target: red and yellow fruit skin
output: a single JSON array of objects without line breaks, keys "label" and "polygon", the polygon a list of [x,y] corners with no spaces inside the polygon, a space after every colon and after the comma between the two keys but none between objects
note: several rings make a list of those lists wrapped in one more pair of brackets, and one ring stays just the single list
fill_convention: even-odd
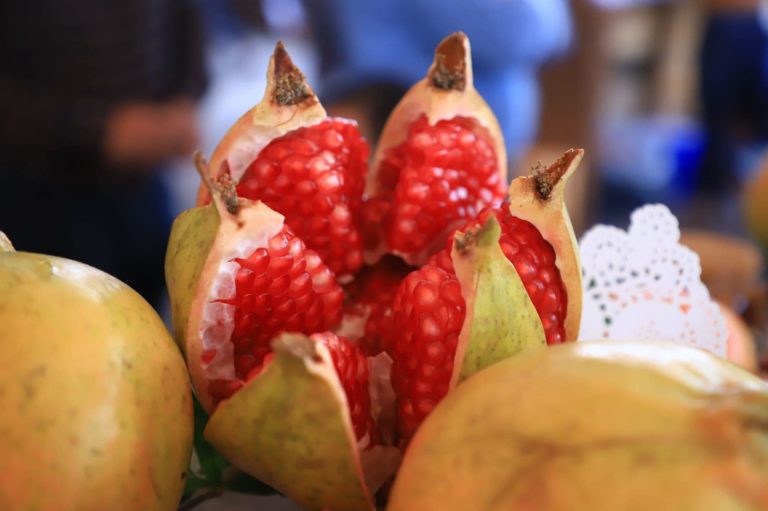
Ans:
[{"label": "red and yellow fruit skin", "polygon": [[421,426],[405,455],[389,498],[388,511],[462,511],[466,509],[501,510],[574,511],[720,510],[749,511],[768,510],[768,383],[710,353],[675,343],[607,341],[579,342],[524,353],[478,372],[445,398]]},{"label": "red and yellow fruit skin", "polygon": [[175,511],[182,493],[192,447],[193,422],[191,394],[183,359],[160,318],[146,301],[123,283],[98,270],[67,259],[21,252],[9,252],[10,244],[0,242],[0,400],[0,460],[0,510],[101,511],[109,509],[131,511]]},{"label": "red and yellow fruit skin", "polygon": [[[293,64],[282,43],[278,42],[269,63],[267,75],[267,86],[263,99],[255,106],[240,117],[224,136],[212,154],[210,160],[210,167],[214,180],[223,173],[225,162],[233,180],[237,182],[262,149],[272,140],[300,128],[315,125],[327,117],[324,109],[300,72]],[[202,184],[199,189],[197,205],[205,204],[210,198],[210,194]]]},{"label": "red and yellow fruit skin", "polygon": [[548,167],[536,170],[530,175],[515,178],[510,185],[509,194],[509,210],[512,215],[529,222],[537,228],[544,239],[553,247],[556,257],[555,262],[566,289],[567,299],[567,308],[564,325],[566,342],[577,340],[580,326],[582,302],[582,275],[577,243],[566,207],[564,194],[567,181],[578,166],[584,154],[583,149],[570,149],[558,160]]}]

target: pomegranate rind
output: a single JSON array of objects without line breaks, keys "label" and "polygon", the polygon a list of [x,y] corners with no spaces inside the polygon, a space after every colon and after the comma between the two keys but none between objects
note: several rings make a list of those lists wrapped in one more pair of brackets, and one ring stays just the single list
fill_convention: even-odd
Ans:
[{"label": "pomegranate rind", "polygon": [[[507,157],[502,132],[497,120],[489,106],[474,88],[470,44],[466,35],[458,31],[446,37],[436,49],[435,58],[426,77],[412,86],[391,113],[384,127],[374,155],[366,186],[367,196],[375,196],[378,192],[378,169],[390,150],[401,143],[407,135],[409,125],[422,115],[426,115],[430,125],[459,116],[473,118],[489,132],[494,146],[500,175],[503,182],[507,180]],[[460,88],[441,88],[434,85],[435,74],[446,65],[460,68],[464,85]]]},{"label": "pomegranate rind", "polygon": [[[225,271],[223,267],[238,257],[244,257],[257,248],[265,246],[269,240],[283,228],[284,217],[261,202],[238,198],[233,213],[228,211],[223,199],[216,193],[213,204],[197,208],[198,212],[180,216],[181,222],[174,224],[167,253],[166,277],[170,284],[169,290],[177,342],[183,346],[192,383],[197,397],[203,407],[209,415],[213,411],[215,403],[208,390],[208,380],[219,378],[234,379],[234,363],[226,359],[232,349],[227,329],[231,331],[232,317],[226,313],[231,306],[212,302],[217,298],[213,292],[226,292],[228,285],[220,278]],[[216,338],[206,338],[206,329],[213,326],[215,321],[221,324],[221,335]],[[216,357],[204,363],[202,355],[205,350],[213,348],[218,350]],[[212,379],[212,365],[221,368],[216,377]],[[194,229],[194,224],[208,227],[199,231]],[[213,308],[218,308],[219,312],[208,314]],[[218,227],[210,238],[214,224]],[[190,255],[184,255],[183,246]],[[234,279],[230,289],[234,292]],[[205,260],[200,268],[200,259]]]},{"label": "pomegranate rind", "polygon": [[567,343],[513,357],[477,373],[447,396],[421,426],[410,445],[390,495],[388,511],[425,511],[535,509],[541,511],[684,509],[703,511],[716,509],[751,510],[766,509],[768,493],[768,385],[742,369],[701,350],[673,343],[607,341]]},{"label": "pomegranate rind", "polygon": [[207,440],[238,468],[262,480],[307,510],[359,511],[374,509],[370,493],[364,482],[363,471],[343,389],[336,374],[328,349],[322,343],[312,342],[306,335],[284,334],[272,342],[275,356],[261,374],[220,405],[210,418],[204,433]]},{"label": "pomegranate rind", "polygon": [[478,230],[455,234],[451,256],[466,304],[466,316],[457,345],[454,368],[451,380],[451,388],[483,368],[527,350],[546,347],[546,337],[541,320],[514,266],[505,256],[499,244],[501,228],[494,214],[489,216],[485,225]]},{"label": "pomegranate rind", "polygon": [[161,318],[143,298],[117,279],[86,265],[58,257],[0,250],[0,388],[0,404],[5,411],[0,416],[0,510],[102,511],[107,510],[143,511],[176,509],[183,490],[192,448],[193,422],[191,393],[183,360]]},{"label": "pomegranate rind", "polygon": [[[232,125],[214,150],[210,158],[210,167],[214,179],[223,173],[227,166],[234,182],[238,182],[249,166],[269,142],[299,128],[316,125],[328,116],[300,70],[295,66],[282,43],[278,42],[269,62],[267,73],[267,83],[263,98],[259,103],[245,113]],[[198,192],[197,204],[201,205],[209,201],[210,195],[205,185],[201,185]]]},{"label": "pomegranate rind", "polygon": [[175,338],[183,353],[186,354],[187,327],[189,320],[189,315],[202,273],[216,237],[221,219],[212,206],[189,209],[181,213],[173,222],[165,260],[165,276],[171,304],[171,315]]},{"label": "pomegranate rind", "polygon": [[567,182],[582,160],[584,153],[583,149],[570,149],[559,159],[548,167],[534,170],[533,175],[516,177],[509,186],[509,210],[513,216],[529,222],[537,228],[545,240],[553,247],[556,257],[555,263],[566,289],[567,301],[566,317],[564,321],[565,341],[577,341],[581,319],[582,299],[582,274],[577,242],[566,206],[564,193]]}]

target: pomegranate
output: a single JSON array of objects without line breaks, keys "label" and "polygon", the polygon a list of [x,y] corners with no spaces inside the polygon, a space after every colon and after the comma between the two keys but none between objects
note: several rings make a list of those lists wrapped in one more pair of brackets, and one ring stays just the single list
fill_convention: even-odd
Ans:
[{"label": "pomegranate", "polygon": [[[499,210],[505,189],[505,158],[496,120],[472,87],[469,48],[465,35],[455,33],[440,44],[429,78],[412,88],[389,121],[377,170],[365,181],[365,145],[350,122],[329,118],[279,43],[271,60],[265,99],[236,122],[213,153],[210,166],[198,155],[196,163],[205,187],[199,206],[181,214],[174,223],[167,251],[166,272],[176,338],[184,352],[194,391],[209,417],[203,436],[237,468],[254,475],[308,509],[372,509],[376,492],[392,477],[409,437],[446,392],[475,372],[520,351],[572,339],[578,323],[580,276],[573,246],[564,243],[571,228],[562,201],[562,187],[583,153],[575,150],[534,177],[515,181],[531,204],[516,203],[514,196]],[[385,243],[391,252],[362,270],[362,238],[398,241],[403,246]],[[425,207],[413,232],[398,231],[418,205]],[[369,194],[363,201],[361,184],[366,181]],[[407,163],[394,169],[398,157]]]},{"label": "pomegranate", "polygon": [[[268,207],[284,215],[288,226],[307,246],[315,251],[341,281],[348,281],[362,266],[362,240],[358,225],[369,150],[367,142],[362,138],[355,122],[345,119],[329,118],[301,71],[295,66],[282,44],[278,42],[270,62],[267,89],[261,102],[243,115],[228,131],[211,157],[211,168],[215,178],[227,171],[238,184],[238,194],[243,197],[264,202]],[[198,202],[203,205],[210,197],[202,186]]]},{"label": "pomegranate", "polygon": [[[546,169],[537,169],[532,176],[516,178],[511,185],[510,201],[501,206],[486,209],[464,229],[470,231],[493,219],[500,229],[498,242],[505,257],[513,264],[520,281],[535,309],[547,343],[552,344],[576,340],[579,326],[581,296],[579,263],[569,219],[563,205],[563,191],[567,178],[579,163],[583,152],[573,150]],[[392,379],[398,402],[398,431],[402,442],[406,444],[420,423],[449,391],[460,337],[464,331],[468,308],[477,309],[477,304],[468,304],[466,300],[475,291],[474,282],[461,282],[461,277],[454,267],[451,249],[454,242],[450,240],[449,247],[433,256],[426,265],[408,275],[398,289],[392,308],[392,330],[394,338]]]},{"label": "pomegranate", "polygon": [[606,341],[568,343],[522,354],[482,370],[448,395],[429,416],[410,443],[390,496],[387,511],[445,511],[474,509],[495,510],[526,509],[542,511],[622,510],[765,510],[768,503],[768,383],[712,354],[680,344],[667,343]]},{"label": "pomegranate", "polygon": [[436,49],[434,62],[426,77],[411,88],[392,113],[385,126],[373,160],[372,171],[367,180],[363,220],[368,261],[375,261],[385,252],[397,254],[410,264],[422,265],[431,254],[443,246],[446,236],[488,206],[503,199],[506,189],[506,155],[499,125],[490,109],[473,87],[470,43],[464,33],[454,33],[444,39]]},{"label": "pomegranate", "polygon": [[84,264],[57,257],[14,251],[9,241],[0,232],[0,404],[5,411],[0,417],[0,510],[102,511],[113,508],[128,511],[171,511],[177,508],[184,486],[192,446],[193,424],[192,399],[183,359],[160,318],[143,298],[117,279]]}]

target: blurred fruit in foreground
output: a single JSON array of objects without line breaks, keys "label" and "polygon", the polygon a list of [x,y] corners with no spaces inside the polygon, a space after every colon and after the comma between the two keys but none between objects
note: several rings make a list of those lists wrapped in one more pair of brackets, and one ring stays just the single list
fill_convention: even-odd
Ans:
[{"label": "blurred fruit in foreground", "polygon": [[120,281],[94,268],[67,259],[15,251],[0,232],[0,406],[4,411],[0,418],[0,510],[101,511],[111,509],[126,511],[175,511],[182,492],[192,444],[193,422],[191,393],[182,357],[160,318],[146,301]]},{"label": "blurred fruit in foreground", "polygon": [[445,399],[425,421],[410,445],[394,485],[388,509],[393,511],[534,509],[538,511],[623,510],[763,510],[768,508],[768,385],[749,373],[705,352],[675,344],[607,341],[570,343],[526,353],[499,363],[474,375]]},{"label": "blurred fruit in foreground", "polygon": [[745,321],[729,307],[719,303],[721,312],[724,318],[728,332],[727,351],[727,356],[730,361],[750,371],[755,372],[758,370],[758,363],[754,337]]}]

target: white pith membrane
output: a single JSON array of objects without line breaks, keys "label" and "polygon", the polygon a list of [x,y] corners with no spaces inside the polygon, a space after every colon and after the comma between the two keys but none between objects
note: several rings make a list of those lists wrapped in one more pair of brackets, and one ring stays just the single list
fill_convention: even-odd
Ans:
[{"label": "white pith membrane", "polygon": [[199,333],[204,352],[215,348],[216,354],[210,362],[201,361],[205,377],[209,380],[221,379],[235,380],[234,347],[231,338],[234,328],[234,319],[235,305],[216,302],[219,300],[233,299],[236,295],[235,278],[240,266],[234,259],[238,258],[247,259],[256,249],[267,247],[269,240],[283,228],[282,224],[276,225],[258,232],[256,237],[242,239],[229,250],[218,264],[217,272],[211,283],[202,312],[199,328]]},{"label": "white pith membrane", "polygon": [[325,115],[306,118],[302,118],[300,122],[291,123],[291,129],[286,130],[284,125],[268,126],[252,124],[241,131],[230,145],[225,157],[230,169],[233,180],[239,182],[249,167],[258,157],[263,149],[269,145],[272,141],[299,129],[311,127],[321,123],[326,119]]}]

